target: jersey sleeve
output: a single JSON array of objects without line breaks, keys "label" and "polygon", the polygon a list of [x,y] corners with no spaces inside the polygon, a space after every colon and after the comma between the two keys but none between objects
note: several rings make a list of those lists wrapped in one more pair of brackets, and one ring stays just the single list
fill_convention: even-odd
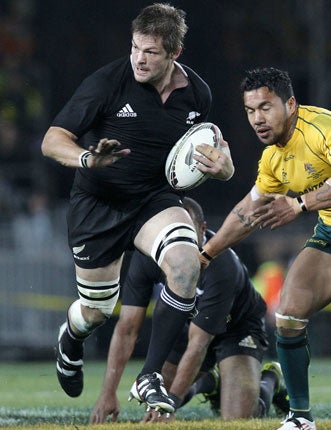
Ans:
[{"label": "jersey sleeve", "polygon": [[94,125],[103,109],[105,101],[106,93],[105,89],[95,73],[85,79],[77,89],[71,98],[66,104],[53,121],[52,125],[64,128],[78,137],[80,137],[86,133]]},{"label": "jersey sleeve", "polygon": [[275,176],[272,171],[272,161],[273,155],[272,148],[266,148],[263,152],[258,164],[258,172],[255,184],[261,193],[265,194],[266,193],[277,193],[284,194],[288,191],[288,187],[280,182]]},{"label": "jersey sleeve", "polygon": [[330,165],[331,165],[331,116],[326,114],[327,115],[320,115],[318,120],[316,123],[317,128],[319,131],[320,140],[321,144],[321,151],[325,156]]}]

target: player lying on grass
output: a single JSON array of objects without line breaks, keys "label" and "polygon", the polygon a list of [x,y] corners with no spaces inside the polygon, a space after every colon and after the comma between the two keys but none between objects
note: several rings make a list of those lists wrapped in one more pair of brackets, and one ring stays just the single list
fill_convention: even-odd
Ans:
[{"label": "player lying on grass", "polygon": [[[260,388],[261,362],[267,343],[263,320],[266,309],[265,303],[250,282],[246,268],[232,250],[228,250],[201,272],[197,290],[198,296],[197,307],[198,313],[192,318],[188,346],[179,364],[174,381],[170,389],[172,398],[177,398],[177,407],[187,393],[199,372],[209,347],[216,357],[210,361],[210,368],[217,361],[222,377],[220,406],[222,417],[226,419],[243,418],[257,416],[261,413],[259,400]],[[122,306],[119,320],[116,325],[111,341],[108,356],[107,368],[101,393],[91,414],[90,423],[102,423],[112,413],[112,420],[116,421],[121,408],[116,393],[124,368],[131,355],[151,297],[154,285],[163,281],[162,274],[157,265],[152,260],[138,252],[134,252],[122,291]],[[202,208],[193,200],[185,197],[183,206],[188,210],[196,229],[200,246],[213,234],[207,230]],[[279,389],[279,375],[269,371],[269,380],[262,389],[267,405],[273,397],[274,391]],[[168,361],[167,366],[166,383],[169,389],[171,378],[168,371],[176,369]]]}]

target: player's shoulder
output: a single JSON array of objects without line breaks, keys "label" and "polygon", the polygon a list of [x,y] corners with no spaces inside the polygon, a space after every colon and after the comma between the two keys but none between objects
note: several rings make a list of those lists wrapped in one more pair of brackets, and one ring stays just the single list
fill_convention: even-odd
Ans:
[{"label": "player's shoulder", "polygon": [[211,97],[211,92],[210,88],[208,84],[200,75],[187,65],[180,63],[180,65],[183,69],[187,75],[193,88],[202,92],[205,93],[206,96]]},{"label": "player's shoulder", "polygon": [[324,125],[330,127],[331,121],[331,110],[324,108],[315,106],[303,105],[299,105],[298,110],[298,119],[303,121],[308,124],[319,125],[323,126]]},{"label": "player's shoulder", "polygon": [[126,79],[129,75],[131,70],[132,75],[132,69],[130,69],[130,61],[128,57],[122,57],[101,67],[93,72],[85,78],[84,82],[88,84],[97,86],[102,87],[109,85],[117,85],[121,80]]}]

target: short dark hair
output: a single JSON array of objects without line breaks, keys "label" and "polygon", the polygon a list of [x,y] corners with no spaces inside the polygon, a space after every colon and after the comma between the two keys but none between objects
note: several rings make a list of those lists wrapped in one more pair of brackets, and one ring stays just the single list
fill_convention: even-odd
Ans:
[{"label": "short dark hair", "polygon": [[280,97],[284,103],[292,96],[294,96],[291,80],[287,71],[283,71],[272,67],[267,67],[263,68],[257,68],[246,72],[246,77],[242,81],[240,87],[241,93],[243,97],[244,92],[254,90],[263,87],[267,87],[269,91],[273,91],[276,95]]},{"label": "short dark hair", "polygon": [[132,33],[140,33],[144,35],[154,35],[152,36],[162,37],[163,46],[168,54],[172,54],[183,48],[185,35],[188,29],[185,20],[186,13],[182,10],[174,7],[167,3],[155,3],[144,8],[140,13],[132,22],[131,29]]},{"label": "short dark hair", "polygon": [[189,212],[191,212],[194,216],[196,223],[200,226],[204,223],[205,219],[203,210],[199,203],[198,203],[194,200],[192,198],[186,197],[183,200],[183,204],[185,209]]}]

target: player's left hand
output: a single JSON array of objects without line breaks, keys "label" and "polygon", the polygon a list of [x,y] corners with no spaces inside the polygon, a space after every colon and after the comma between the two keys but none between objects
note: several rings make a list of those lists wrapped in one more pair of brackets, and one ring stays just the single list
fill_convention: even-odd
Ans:
[{"label": "player's left hand", "polygon": [[268,203],[254,210],[253,215],[255,219],[253,223],[252,222],[252,227],[259,225],[261,228],[270,227],[272,230],[276,228],[286,224],[292,221],[301,213],[301,209],[299,204],[296,198],[291,197],[282,195],[282,194],[271,193],[269,194],[265,194],[265,197],[272,200]]},{"label": "player's left hand", "polygon": [[197,145],[196,150],[202,155],[193,154],[193,158],[200,163],[197,167],[201,172],[208,173],[216,179],[223,180],[228,180],[232,177],[234,172],[234,168],[232,160],[228,143],[221,138],[219,143],[222,149],[215,148],[210,146],[211,145],[203,144]]}]

